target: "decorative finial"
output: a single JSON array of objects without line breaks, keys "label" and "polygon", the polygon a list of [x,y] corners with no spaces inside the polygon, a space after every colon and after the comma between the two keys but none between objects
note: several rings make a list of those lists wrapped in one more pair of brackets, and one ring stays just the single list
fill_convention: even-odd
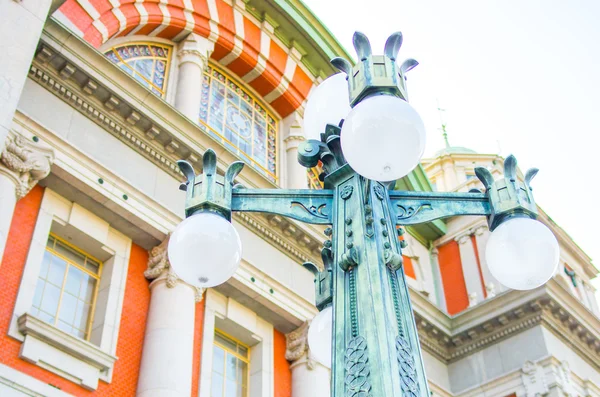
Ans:
[{"label": "decorative finial", "polygon": [[447,131],[446,128],[447,124],[444,122],[443,117],[443,113],[446,109],[441,108],[439,104],[439,99],[437,102],[437,109],[439,113],[440,118],[441,128],[442,133],[445,143],[446,148],[450,148]]},{"label": "decorative finial", "polygon": [[358,57],[358,62],[353,66],[348,60],[338,57],[331,60],[331,64],[348,76],[350,106],[353,107],[363,100],[374,95],[385,94],[395,96],[407,101],[406,83],[406,73],[418,65],[417,61],[409,58],[399,65],[396,61],[403,39],[401,32],[396,32],[389,36],[385,44],[384,55],[373,55],[371,45],[366,35],[360,32],[355,32],[353,39],[353,44]]}]

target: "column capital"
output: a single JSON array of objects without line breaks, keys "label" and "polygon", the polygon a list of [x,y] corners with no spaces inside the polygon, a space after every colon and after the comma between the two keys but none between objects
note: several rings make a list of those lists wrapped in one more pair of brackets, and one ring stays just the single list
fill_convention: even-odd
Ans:
[{"label": "column capital", "polygon": [[466,231],[468,232],[459,235],[453,240],[457,241],[460,244],[464,244],[471,239],[471,231]]},{"label": "column capital", "polygon": [[306,140],[303,129],[303,120],[298,111],[296,111],[287,116],[283,121],[283,141],[286,145],[287,148],[292,147],[297,148],[300,143]]},{"label": "column capital", "polygon": [[286,339],[286,349],[285,358],[289,361],[291,361],[293,365],[300,362],[305,358],[307,366],[311,370],[315,368],[315,363],[310,356],[310,351],[307,338],[310,322],[307,321],[295,330],[285,335]]},{"label": "column capital", "polygon": [[178,284],[182,284],[193,289],[195,293],[195,301],[198,302],[202,301],[204,289],[202,288],[192,286],[182,280],[176,275],[171,266],[168,259],[168,244],[170,237],[170,233],[160,244],[152,248],[149,252],[148,267],[144,272],[144,276],[149,280],[153,280],[149,287],[151,288],[159,282],[164,282],[168,288],[175,288]]},{"label": "column capital", "polygon": [[480,236],[484,234],[485,232],[489,230],[487,225],[482,225],[475,228],[474,228],[473,232],[476,236]]},{"label": "column capital", "polygon": [[208,59],[214,50],[214,43],[205,38],[194,33],[190,33],[181,43],[177,52],[177,54],[180,59],[180,65],[189,62],[196,64],[204,69]]},{"label": "column capital", "polygon": [[0,154],[0,173],[4,174],[15,183],[15,192],[18,200],[23,197],[41,180],[48,176],[51,170],[51,166],[54,160],[54,153],[52,149],[48,148],[44,148],[27,140],[22,136],[9,133],[4,149]]}]

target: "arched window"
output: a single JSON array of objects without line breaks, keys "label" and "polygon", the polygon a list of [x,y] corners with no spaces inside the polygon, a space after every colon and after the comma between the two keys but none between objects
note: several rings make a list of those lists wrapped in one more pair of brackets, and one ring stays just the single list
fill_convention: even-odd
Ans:
[{"label": "arched window", "polygon": [[314,168],[307,169],[307,173],[308,183],[310,189],[322,189],[324,184],[323,183],[320,179],[319,177],[320,175],[323,171],[321,162],[319,162],[317,166],[313,167]]},{"label": "arched window", "polygon": [[116,46],[105,52],[105,55],[112,61],[157,95],[164,97],[166,89],[171,53],[171,47],[154,43],[128,43],[122,45]]},{"label": "arched window", "polygon": [[201,89],[202,93],[201,106],[199,110],[199,125],[212,136],[223,143],[226,147],[241,157],[273,182],[277,181],[276,164],[277,122],[274,116],[269,112],[249,93],[218,69],[211,67],[206,68]]}]

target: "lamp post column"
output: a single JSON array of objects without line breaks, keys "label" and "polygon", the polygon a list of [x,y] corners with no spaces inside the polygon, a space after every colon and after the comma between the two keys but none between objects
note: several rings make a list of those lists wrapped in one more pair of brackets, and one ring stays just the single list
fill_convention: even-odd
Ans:
[{"label": "lamp post column", "polygon": [[333,304],[334,308],[333,331],[332,396],[353,396],[357,395],[386,396],[429,396],[416,328],[402,266],[402,259],[395,218],[390,208],[387,188],[384,184],[368,180],[354,173],[346,164],[325,182],[335,184],[332,241],[333,253],[324,255],[326,262],[328,256],[333,259],[330,264],[333,280]]},{"label": "lamp post column", "polygon": [[151,293],[151,299],[146,326],[141,364],[137,390],[137,397],[189,397],[192,390],[192,382],[194,339],[195,305],[202,298],[202,291],[179,280],[170,267],[167,257],[168,238],[158,246],[153,248],[150,253],[148,268],[144,274],[149,279],[154,279],[150,285]]},{"label": "lamp post column", "polygon": [[290,367],[292,374],[292,393],[291,397],[330,397],[330,370],[318,362],[311,358],[307,338],[309,323],[305,322],[302,326],[286,335],[286,359],[292,363]]},{"label": "lamp post column", "polygon": [[201,104],[201,100],[203,73],[208,61],[208,59],[214,48],[214,43],[192,32],[181,44],[178,52],[179,62],[177,90],[175,101],[175,106],[178,110],[195,123],[197,123]]}]

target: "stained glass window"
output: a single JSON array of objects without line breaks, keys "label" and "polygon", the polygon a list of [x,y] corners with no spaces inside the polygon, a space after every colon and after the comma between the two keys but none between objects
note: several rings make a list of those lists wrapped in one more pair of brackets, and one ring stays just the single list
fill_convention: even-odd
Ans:
[{"label": "stained glass window", "polygon": [[171,48],[167,46],[157,44],[137,43],[129,43],[120,46],[116,46],[104,53],[108,58],[154,93],[164,98],[165,93],[171,52]]},{"label": "stained glass window", "polygon": [[275,118],[245,90],[222,72],[212,67],[208,67],[205,71],[203,78],[199,116],[200,126],[212,136],[223,143],[227,148],[235,153],[272,181],[276,183],[276,156],[277,122]]},{"label": "stained glass window", "polygon": [[249,352],[249,348],[232,338],[216,330],[213,349],[213,362],[211,386],[211,397],[248,397]]},{"label": "stained glass window", "polygon": [[89,340],[94,307],[96,298],[101,266],[100,262],[53,235],[50,235],[44,255],[35,291],[31,314],[53,325],[66,332],[83,339]]},{"label": "stained glass window", "polygon": [[307,169],[307,175],[309,188],[314,189],[322,189],[323,187],[323,183],[319,178],[319,176],[323,171],[321,162],[319,162],[317,166],[309,169]]}]

